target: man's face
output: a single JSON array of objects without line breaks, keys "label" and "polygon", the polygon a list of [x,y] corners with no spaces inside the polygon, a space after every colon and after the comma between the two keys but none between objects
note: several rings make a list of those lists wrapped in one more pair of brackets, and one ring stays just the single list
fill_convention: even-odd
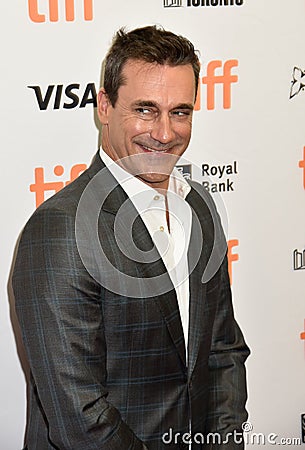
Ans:
[{"label": "man's face", "polygon": [[103,125],[102,140],[102,146],[104,150],[113,160],[117,161],[127,157],[132,157],[121,161],[123,167],[149,185],[157,189],[167,189],[169,176],[179,157],[183,154],[187,147],[191,136],[192,116],[195,99],[195,83],[192,65],[172,66],[147,63],[140,60],[129,60],[122,69],[125,82],[118,90],[118,98],[114,108],[110,103],[104,89],[100,90],[98,97],[98,112],[100,120]]}]

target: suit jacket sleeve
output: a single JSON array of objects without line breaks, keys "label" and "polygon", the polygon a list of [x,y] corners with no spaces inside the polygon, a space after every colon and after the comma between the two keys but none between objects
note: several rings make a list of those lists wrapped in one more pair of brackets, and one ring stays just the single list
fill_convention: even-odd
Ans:
[{"label": "suit jacket sleeve", "polygon": [[55,448],[82,450],[100,449],[107,450],[142,450],[146,448],[122,419],[117,409],[107,401],[105,345],[101,307],[101,286],[88,274],[79,257],[75,240],[75,223],[73,215],[60,208],[50,208],[42,206],[34,214],[25,228],[20,243],[13,276],[13,285],[16,303],[16,311],[19,319],[37,393],[38,399],[49,428],[49,438]]}]

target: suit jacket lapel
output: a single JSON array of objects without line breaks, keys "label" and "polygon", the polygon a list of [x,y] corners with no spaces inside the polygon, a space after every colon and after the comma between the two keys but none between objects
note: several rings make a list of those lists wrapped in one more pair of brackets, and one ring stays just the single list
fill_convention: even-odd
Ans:
[{"label": "suit jacket lapel", "polygon": [[190,378],[196,363],[200,343],[203,335],[204,325],[204,314],[205,300],[206,284],[202,283],[202,277],[208,258],[205,236],[204,237],[202,226],[204,222],[204,211],[202,211],[198,202],[200,196],[192,189],[186,198],[192,209],[192,226],[188,256],[190,274],[189,279],[190,286],[189,323],[188,350],[188,373]]},{"label": "suit jacket lapel", "polygon": [[142,276],[150,279],[149,288],[150,295],[155,297],[155,300],[167,325],[169,332],[181,358],[183,365],[186,366],[186,355],[185,344],[181,320],[177,298],[175,290],[171,280],[168,274],[162,259],[151,238],[148,231],[141,218],[138,215],[134,225],[134,230],[133,237],[135,245],[140,249],[144,251],[151,252],[153,262],[139,265]]},{"label": "suit jacket lapel", "polygon": [[[106,188],[110,193],[101,207],[102,211],[116,216],[122,206],[124,211],[120,216],[124,222],[118,227],[122,233],[120,239],[125,243],[130,241],[130,228],[128,224],[133,223],[132,240],[129,250],[131,256],[134,254],[133,260],[140,278],[145,279],[145,288],[144,292],[150,296],[155,297],[156,304],[160,310],[179,355],[184,366],[186,365],[186,357],[185,344],[182,326],[177,299],[174,287],[167,272],[162,259],[153,242],[147,229],[132,203],[128,198],[124,190],[118,184],[110,172],[106,169],[101,177],[101,190]],[[97,153],[91,167],[91,176],[96,175],[99,171],[106,168]],[[145,255],[149,255],[148,262],[143,262]],[[126,233],[126,239],[124,239],[124,229]],[[140,259],[138,251],[142,252]],[[105,197],[104,192],[101,196]]]}]

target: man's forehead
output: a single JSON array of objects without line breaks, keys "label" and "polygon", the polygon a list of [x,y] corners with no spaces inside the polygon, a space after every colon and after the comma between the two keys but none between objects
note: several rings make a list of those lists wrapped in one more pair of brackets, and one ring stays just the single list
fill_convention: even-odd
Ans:
[{"label": "man's forehead", "polygon": [[164,72],[164,66],[157,63],[151,63],[141,60],[128,60],[123,67],[122,74],[126,84],[128,82],[136,82],[139,80],[145,80],[143,79],[149,80],[152,76],[156,77],[157,76],[161,77]]},{"label": "man's forehead", "polygon": [[142,91],[153,89],[171,88],[185,91],[189,89],[193,91],[195,87],[195,81],[193,69],[191,65],[180,65],[174,66],[165,64],[151,63],[140,60],[128,60],[124,67],[122,72],[123,78],[123,82],[121,87],[128,86],[134,89],[139,89]]},{"label": "man's forehead", "polygon": [[122,83],[118,91],[118,102],[125,105],[140,106],[140,102],[147,105],[152,102],[159,108],[165,107],[169,109],[180,108],[180,105],[189,105],[184,109],[193,109],[195,100],[195,79],[193,69],[190,64],[174,66],[170,65],[162,65],[158,63],[151,63],[140,60],[128,60],[122,72]]},{"label": "man's forehead", "polygon": [[193,75],[193,69],[191,64],[180,65],[160,64],[156,62],[148,62],[144,60],[138,59],[129,59],[124,65],[122,71],[123,76],[127,78],[129,76],[139,76],[143,77],[148,76],[154,74],[154,76],[158,75],[162,76],[167,73],[173,71],[181,71],[185,72],[189,71]]}]

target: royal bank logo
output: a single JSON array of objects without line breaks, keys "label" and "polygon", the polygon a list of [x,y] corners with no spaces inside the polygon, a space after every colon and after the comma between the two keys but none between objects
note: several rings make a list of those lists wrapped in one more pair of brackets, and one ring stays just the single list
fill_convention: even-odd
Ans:
[{"label": "royal bank logo", "polygon": [[[202,164],[202,175],[203,179],[202,184],[205,189],[209,192],[214,193],[232,192],[235,191],[235,176],[239,174],[238,167],[238,163],[236,160],[228,164],[221,164],[215,165],[208,163]],[[213,177],[213,181],[211,181],[210,177]]]},{"label": "royal bank logo", "polygon": [[298,271],[299,270],[305,270],[305,247],[304,249],[300,251],[297,249],[294,250],[293,255],[293,266],[294,270]]},{"label": "royal bank logo", "polygon": [[185,164],[181,165],[177,165],[175,166],[176,168],[182,176],[186,179],[191,180],[192,178],[192,165],[190,164]]},{"label": "royal bank logo", "polygon": [[164,9],[165,8],[181,7],[183,6],[182,4],[182,0],[163,0]]},{"label": "royal bank logo", "polygon": [[290,92],[290,99],[294,97],[300,93],[300,91],[304,90],[305,86],[305,70],[301,70],[300,68],[296,67],[294,67],[292,77]]}]

